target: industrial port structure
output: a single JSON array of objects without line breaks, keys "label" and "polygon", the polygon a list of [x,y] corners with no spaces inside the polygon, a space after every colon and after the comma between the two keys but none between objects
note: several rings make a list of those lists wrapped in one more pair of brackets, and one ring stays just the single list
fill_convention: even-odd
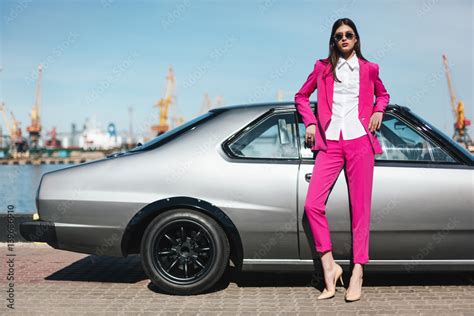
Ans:
[{"label": "industrial port structure", "polygon": [[[43,70],[41,63],[37,69],[37,76],[34,101],[30,114],[30,123],[26,128],[27,136],[23,135],[20,121],[16,118],[13,111],[7,108],[5,102],[0,102],[0,107],[3,123],[0,127],[0,164],[40,164],[63,163],[78,163],[103,157],[115,151],[132,148],[138,142],[142,142],[166,132],[170,129],[180,125],[186,121],[185,117],[180,115],[176,98],[176,83],[172,65],[168,67],[163,95],[153,106],[159,109],[156,123],[151,125],[148,135],[141,138],[134,134],[132,121],[133,107],[128,107],[129,121],[128,131],[122,135],[118,133],[115,124],[110,122],[105,133],[98,125],[94,117],[87,119],[80,131],[75,124],[71,124],[71,131],[59,133],[54,126],[48,131],[44,131],[41,119]],[[447,56],[443,54],[442,59],[447,80],[451,106],[454,122],[453,126],[454,132],[452,138],[470,151],[474,153],[474,146],[468,132],[471,122],[465,115],[463,101],[457,98],[451,76]],[[206,112],[213,107],[211,98],[205,93],[199,114]],[[215,106],[220,106],[224,103],[222,96],[217,96]],[[282,99],[282,90],[277,92],[277,99]],[[171,110],[173,114],[169,117]]]},{"label": "industrial port structure", "polygon": [[[0,110],[3,122],[0,126],[0,164],[55,164],[78,163],[103,157],[114,151],[128,149],[134,147],[136,143],[146,141],[184,123],[186,119],[179,112],[175,94],[176,89],[174,72],[172,66],[169,66],[165,81],[164,94],[154,105],[158,110],[157,123],[151,125],[148,136],[140,137],[134,134],[132,120],[133,108],[128,106],[129,124],[128,131],[119,136],[115,124],[110,121],[105,132],[98,125],[95,116],[87,118],[80,131],[73,122],[70,132],[58,132],[54,126],[48,132],[43,129],[41,117],[42,90],[43,78],[43,68],[41,63],[38,67],[34,102],[30,114],[31,122],[26,128],[27,136],[23,135],[21,123],[15,116],[13,111],[7,108],[5,102],[0,102]],[[209,95],[205,93],[202,107],[199,114],[208,111],[213,105]],[[222,96],[217,96],[216,106],[222,105]],[[174,112],[170,118],[169,112]],[[7,133],[4,135],[4,128]]]}]

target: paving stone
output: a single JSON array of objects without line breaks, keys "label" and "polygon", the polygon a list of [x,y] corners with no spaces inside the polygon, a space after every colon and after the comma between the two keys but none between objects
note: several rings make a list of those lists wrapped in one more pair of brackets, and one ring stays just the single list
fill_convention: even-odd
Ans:
[{"label": "paving stone", "polygon": [[[14,289],[15,297],[15,314],[26,315],[182,315],[324,315],[330,313],[334,315],[447,315],[474,315],[474,273],[417,274],[365,274],[362,300],[348,304],[343,300],[344,288],[338,285],[336,297],[321,301],[316,299],[322,289],[311,286],[312,273],[289,274],[279,273],[232,273],[229,283],[205,294],[190,296],[174,296],[150,290],[150,282],[142,268],[139,256],[135,255],[123,258],[93,256],[54,249],[44,244],[18,243],[15,248],[16,257]],[[0,254],[6,259],[6,245],[0,243]],[[2,263],[0,273],[5,281],[6,265]],[[3,302],[6,298],[6,283],[2,280]],[[9,311],[4,303],[0,310],[2,315]]]}]

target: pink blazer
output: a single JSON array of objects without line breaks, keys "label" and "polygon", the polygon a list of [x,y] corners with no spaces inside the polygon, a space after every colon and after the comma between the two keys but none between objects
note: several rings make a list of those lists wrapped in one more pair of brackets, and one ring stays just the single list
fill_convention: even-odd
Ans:
[{"label": "pink blazer", "polygon": [[[297,111],[301,114],[303,122],[306,127],[311,124],[316,124],[315,143],[311,149],[312,151],[321,150],[326,151],[327,147],[325,132],[331,119],[333,98],[334,78],[330,70],[331,66],[329,58],[317,60],[312,71],[305,82],[295,96],[295,102]],[[358,58],[360,67],[359,70],[360,79],[359,84],[359,92],[358,117],[368,135],[375,154],[379,154],[383,153],[381,146],[374,132],[370,132],[368,128],[369,121],[372,113],[377,111],[384,113],[389,101],[390,96],[383,84],[379,76],[379,68],[378,64],[374,63]],[[317,119],[310,106],[309,98],[316,88],[317,90]],[[374,106],[374,94],[376,98]]]}]

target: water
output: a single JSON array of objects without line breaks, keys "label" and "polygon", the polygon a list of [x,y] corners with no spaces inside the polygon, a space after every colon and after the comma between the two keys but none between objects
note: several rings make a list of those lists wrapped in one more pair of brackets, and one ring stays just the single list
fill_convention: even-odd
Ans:
[{"label": "water", "polygon": [[42,175],[46,172],[61,169],[69,166],[72,164],[65,164],[61,165],[0,165],[0,213],[6,213],[8,204],[14,205],[16,214],[32,214],[36,212],[35,199],[36,192]]}]

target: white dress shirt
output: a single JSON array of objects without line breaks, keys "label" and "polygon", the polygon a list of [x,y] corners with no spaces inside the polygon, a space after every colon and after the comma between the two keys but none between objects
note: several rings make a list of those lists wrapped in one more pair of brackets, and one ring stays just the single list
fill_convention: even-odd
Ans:
[{"label": "white dress shirt", "polygon": [[334,88],[331,120],[325,134],[327,139],[334,140],[339,140],[339,133],[342,129],[342,135],[345,140],[357,138],[365,134],[367,134],[362,124],[358,118],[359,77],[359,62],[356,54],[355,54],[347,60],[341,57],[339,57],[336,67],[336,75],[342,82],[334,81]]}]

